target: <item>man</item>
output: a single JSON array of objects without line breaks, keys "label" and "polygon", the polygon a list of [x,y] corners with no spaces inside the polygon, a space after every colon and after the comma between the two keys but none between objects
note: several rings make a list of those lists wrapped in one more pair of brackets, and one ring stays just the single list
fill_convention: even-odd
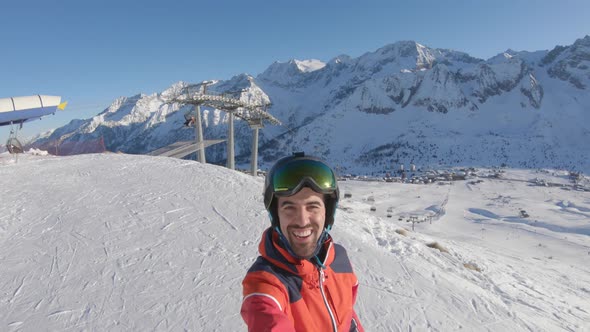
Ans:
[{"label": "man", "polygon": [[358,282],[344,248],[334,243],[329,233],[333,225],[339,194],[336,178],[332,169],[319,159],[295,152],[292,156],[281,159],[271,168],[266,177],[264,192],[264,202],[271,219],[271,227],[264,231],[259,247],[260,255],[248,272],[243,281],[243,299],[241,314],[250,331],[364,331],[353,308],[356,300]]},{"label": "man", "polygon": [[195,125],[196,120],[194,116],[187,117],[185,117],[186,121],[184,122],[184,126],[190,127]]}]

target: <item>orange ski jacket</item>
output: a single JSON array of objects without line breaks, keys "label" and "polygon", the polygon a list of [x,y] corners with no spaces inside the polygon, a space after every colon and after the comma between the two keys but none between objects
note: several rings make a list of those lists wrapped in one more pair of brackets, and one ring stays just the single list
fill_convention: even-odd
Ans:
[{"label": "orange ski jacket", "polygon": [[354,273],[345,249],[341,246],[334,243],[330,236],[323,244],[323,268],[307,260],[295,259],[282,245],[277,232],[270,228],[264,232],[259,247],[260,255],[247,273],[243,281],[243,298],[241,314],[250,331],[307,331],[311,332],[324,331],[344,332],[351,331],[364,331],[354,310],[358,285],[358,281]]}]

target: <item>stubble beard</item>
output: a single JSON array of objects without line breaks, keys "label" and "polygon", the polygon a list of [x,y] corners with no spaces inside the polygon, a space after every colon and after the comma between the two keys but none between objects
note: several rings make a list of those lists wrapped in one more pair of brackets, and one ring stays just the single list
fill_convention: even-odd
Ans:
[{"label": "stubble beard", "polygon": [[289,244],[296,255],[303,258],[307,259],[311,258],[316,249],[318,240],[321,235],[320,230],[315,227],[312,227],[313,232],[310,236],[310,241],[306,243],[297,243],[296,240],[297,240],[291,232],[294,229],[299,229],[295,227],[296,228],[288,228],[288,236]]}]

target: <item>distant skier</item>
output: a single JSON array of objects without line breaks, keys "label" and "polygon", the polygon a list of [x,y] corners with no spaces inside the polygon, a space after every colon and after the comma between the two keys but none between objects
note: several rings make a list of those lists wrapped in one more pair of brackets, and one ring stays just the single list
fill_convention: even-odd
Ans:
[{"label": "distant skier", "polygon": [[241,314],[250,331],[364,331],[353,308],[356,300],[358,283],[345,249],[334,242],[329,234],[334,222],[334,216],[339,197],[339,191],[335,175],[331,168],[319,159],[296,152],[291,156],[279,160],[267,174],[264,191],[264,202],[271,219],[271,227],[264,231],[259,247],[260,255],[247,273],[243,281],[243,298]]}]

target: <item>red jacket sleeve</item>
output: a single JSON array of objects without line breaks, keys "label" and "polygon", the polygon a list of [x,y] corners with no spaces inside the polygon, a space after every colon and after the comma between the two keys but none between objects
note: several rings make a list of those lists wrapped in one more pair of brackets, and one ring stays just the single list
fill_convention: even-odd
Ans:
[{"label": "red jacket sleeve", "polygon": [[364,332],[364,328],[363,328],[357,315],[355,311],[353,309],[353,313],[352,318],[350,331],[359,332]]},{"label": "red jacket sleeve", "polygon": [[[354,308],[353,308],[353,312],[350,331],[360,332],[364,332],[364,328],[362,326]],[[357,280],[357,283],[353,286],[352,290],[353,296],[353,307],[356,301],[358,291],[358,287],[359,285]],[[353,328],[357,327],[356,328],[356,329]]]},{"label": "red jacket sleeve", "polygon": [[270,332],[295,332],[294,326],[285,313],[281,310],[280,305],[272,296],[264,294],[252,294],[243,299],[241,310],[241,315],[248,327],[249,332],[267,331]]}]

